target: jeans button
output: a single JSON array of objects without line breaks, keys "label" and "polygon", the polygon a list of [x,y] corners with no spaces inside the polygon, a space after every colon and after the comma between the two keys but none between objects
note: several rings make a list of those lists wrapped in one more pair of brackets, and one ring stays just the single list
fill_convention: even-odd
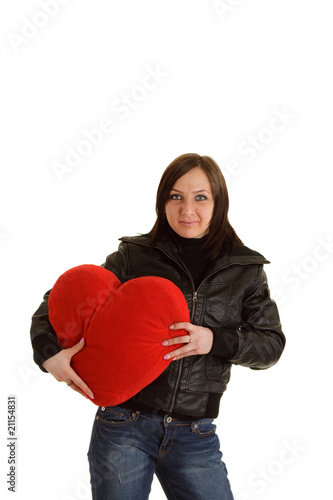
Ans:
[{"label": "jeans button", "polygon": [[102,407],[101,410],[104,411],[105,411],[105,407]]},{"label": "jeans button", "polygon": [[198,425],[196,422],[193,426],[193,428],[195,431],[198,427]]},{"label": "jeans button", "polygon": [[172,421],[172,417],[168,416],[170,417],[167,417],[166,421],[168,422],[166,423],[171,423]]}]

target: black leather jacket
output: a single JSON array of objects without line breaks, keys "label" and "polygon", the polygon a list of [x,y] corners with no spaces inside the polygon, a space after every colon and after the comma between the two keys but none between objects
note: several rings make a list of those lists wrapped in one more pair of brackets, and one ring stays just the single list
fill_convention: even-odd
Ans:
[{"label": "black leather jacket", "polygon": [[[209,354],[186,357],[172,362],[164,372],[152,383],[137,394],[134,399],[137,404],[160,409],[165,412],[200,417],[207,416],[207,407],[214,408],[212,417],[217,416],[219,399],[228,385],[232,363],[255,369],[265,369],[275,364],[281,356],[285,343],[275,302],[271,299],[263,264],[269,263],[262,255],[244,246],[237,246],[229,255],[225,252],[213,261],[200,285],[195,289],[192,278],[181,259],[174,241],[159,242],[153,250],[149,246],[148,236],[122,237],[119,249],[107,257],[104,267],[115,273],[122,283],[133,278],[150,275],[166,278],[174,282],[183,292],[189,307],[191,323],[211,328],[214,333],[213,348]],[[54,339],[54,332],[47,318],[47,293],[42,304],[33,316],[31,332],[32,343],[35,350],[35,360],[40,366],[43,361],[60,350]],[[237,346],[233,345],[233,357],[225,360],[225,342],[220,342],[224,336],[237,339]]]}]

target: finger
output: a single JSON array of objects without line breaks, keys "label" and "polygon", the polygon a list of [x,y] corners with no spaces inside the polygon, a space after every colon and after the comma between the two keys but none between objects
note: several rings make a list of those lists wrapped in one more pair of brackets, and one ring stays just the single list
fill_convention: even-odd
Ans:
[{"label": "finger", "polygon": [[195,350],[191,347],[193,346],[186,346],[181,348],[180,348],[166,354],[164,357],[165,360],[177,358],[178,360],[181,357],[187,356],[195,354]]},{"label": "finger", "polygon": [[92,399],[94,399],[94,395],[92,391],[83,380],[78,377],[74,377],[76,378],[73,380],[73,384]]},{"label": "finger", "polygon": [[68,356],[72,357],[73,356],[83,348],[85,344],[85,340],[84,338],[80,338],[82,339],[76,344],[70,348],[69,347],[66,351]]},{"label": "finger", "polygon": [[77,386],[72,382],[71,384],[67,384],[70,388],[76,392],[80,393],[83,396],[87,399],[88,398],[86,394]]},{"label": "finger", "polygon": [[183,329],[188,331],[192,329],[193,325],[191,323],[187,322],[176,322],[178,323],[174,323],[168,327],[172,330],[176,330]]},{"label": "finger", "polygon": [[188,351],[181,354],[173,357],[172,361],[180,360],[180,359],[190,356],[198,355],[196,354],[198,353],[194,350],[190,350],[192,351]]},{"label": "finger", "polygon": [[74,383],[69,386],[74,389],[73,385],[79,390],[78,392],[84,393],[88,395],[91,399],[94,399],[94,395],[90,388],[88,386],[77,374],[73,369],[69,374],[69,379]]},{"label": "finger", "polygon": [[170,338],[162,342],[162,345],[167,346],[178,344],[180,344],[189,343],[191,340],[189,335],[185,335],[185,336]]}]

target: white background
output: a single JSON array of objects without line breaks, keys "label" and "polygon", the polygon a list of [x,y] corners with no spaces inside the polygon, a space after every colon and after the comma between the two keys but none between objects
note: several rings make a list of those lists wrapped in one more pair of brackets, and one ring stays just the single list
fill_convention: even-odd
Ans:
[{"label": "white background", "polygon": [[[1,199],[0,226],[2,355],[1,360],[0,451],[1,498],[64,500],[90,499],[87,452],[96,406],[40,370],[33,364],[29,333],[31,316],[60,273],[82,263],[99,264],[117,248],[119,236],[146,232],[153,226],[156,187],[163,170],[178,155],[190,152],[212,155],[226,175],[230,198],[230,221],[245,244],[265,255],[272,263],[266,266],[270,287],[279,307],[288,346],[278,364],[265,372],[233,366],[231,382],[223,398],[217,424],[225,461],[236,500],[265,500],[329,498],[332,494],[331,467],[331,311],[332,241],[333,233],[330,171],[332,164],[332,4],[330,0],[309,1],[225,0],[218,9],[213,0],[61,1],[1,1]],[[7,395],[17,396],[17,494],[7,492]],[[55,161],[66,165],[66,153],[85,139],[83,131],[93,131],[106,119],[113,121],[113,130],[77,160],[77,165],[61,175],[54,170]],[[151,499],[165,498],[158,483],[154,480]],[[148,80],[147,73],[154,70],[164,76]],[[119,110],[119,103],[128,95],[132,102]]]}]

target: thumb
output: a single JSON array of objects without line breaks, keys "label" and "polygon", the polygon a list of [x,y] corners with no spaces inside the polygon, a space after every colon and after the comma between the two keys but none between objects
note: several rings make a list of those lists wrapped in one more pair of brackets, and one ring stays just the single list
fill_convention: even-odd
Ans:
[{"label": "thumb", "polygon": [[84,346],[85,344],[85,340],[83,337],[79,342],[70,348],[71,354],[72,356],[79,352]]}]

